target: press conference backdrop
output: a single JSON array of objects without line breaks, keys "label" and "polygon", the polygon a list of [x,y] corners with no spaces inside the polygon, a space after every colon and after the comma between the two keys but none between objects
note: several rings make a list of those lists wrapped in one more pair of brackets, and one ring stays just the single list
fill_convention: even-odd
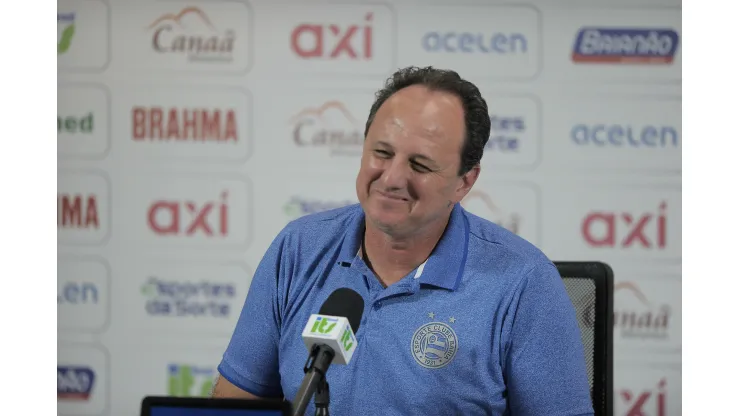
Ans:
[{"label": "press conference backdrop", "polygon": [[479,85],[488,103],[492,127],[479,181],[462,205],[470,211],[498,223],[541,247],[553,260],[602,260],[615,269],[615,409],[617,415],[675,416],[681,413],[681,14],[680,1],[526,1],[349,2],[94,0],[58,0],[58,405],[60,415],[136,415],[141,398],[149,393],[200,397],[210,391],[215,370],[237,320],[254,271],[270,241],[290,221],[304,215],[357,202],[354,185],[367,115],[376,89],[397,68],[408,65],[450,67]]}]

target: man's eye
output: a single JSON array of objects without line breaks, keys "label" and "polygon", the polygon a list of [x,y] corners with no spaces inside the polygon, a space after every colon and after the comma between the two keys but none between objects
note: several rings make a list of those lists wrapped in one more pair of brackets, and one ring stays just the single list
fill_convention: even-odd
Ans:
[{"label": "man's eye", "polygon": [[416,163],[412,163],[412,165],[413,169],[419,172],[429,172],[430,170],[430,169],[423,165]]},{"label": "man's eye", "polygon": [[386,151],[382,150],[375,150],[375,153],[380,156],[382,157],[386,157],[390,156],[390,153]]}]

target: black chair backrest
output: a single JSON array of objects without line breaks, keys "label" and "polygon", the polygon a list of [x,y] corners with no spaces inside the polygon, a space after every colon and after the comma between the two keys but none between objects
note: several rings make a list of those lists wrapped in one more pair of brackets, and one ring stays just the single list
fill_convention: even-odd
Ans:
[{"label": "black chair backrest", "polygon": [[576,311],[583,342],[595,416],[613,416],[613,285],[613,272],[610,266],[601,262],[588,262],[554,261],[556,266],[563,280],[567,291]]}]

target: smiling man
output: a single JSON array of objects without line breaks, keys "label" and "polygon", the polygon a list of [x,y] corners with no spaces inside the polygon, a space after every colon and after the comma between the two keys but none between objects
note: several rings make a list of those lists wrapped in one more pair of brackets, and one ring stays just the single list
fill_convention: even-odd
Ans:
[{"label": "smiling man", "polygon": [[[480,162],[490,131],[488,108],[477,87],[452,71],[411,67],[396,72],[378,93],[368,117],[360,169],[355,183],[359,204],[302,217],[286,226],[272,243],[256,271],[235,331],[221,363],[213,397],[283,397],[292,402],[302,381],[307,352],[300,335],[305,324],[334,290],[347,286],[362,295],[365,305],[356,352],[348,366],[332,366],[326,375],[331,389],[330,415],[593,415],[581,339],[575,313],[555,266],[539,249],[502,227],[466,212],[459,203],[474,185],[480,173]],[[315,413],[311,402],[305,414]]]}]

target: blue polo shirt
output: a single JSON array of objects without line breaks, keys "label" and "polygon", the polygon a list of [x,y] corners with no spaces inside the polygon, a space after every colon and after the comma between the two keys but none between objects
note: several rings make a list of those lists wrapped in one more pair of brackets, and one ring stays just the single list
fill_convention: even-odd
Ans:
[{"label": "blue polo shirt", "polygon": [[[582,344],[575,312],[555,266],[539,249],[506,229],[465,211],[459,204],[454,207],[446,232],[426,262],[401,280],[385,289],[358,255],[364,228],[364,212],[359,204],[305,216],[288,224],[271,244],[255,272],[240,318],[218,369],[222,376],[238,387],[261,397],[281,397],[293,401],[304,376],[303,369],[308,353],[300,335],[311,314],[318,312],[325,299],[337,288],[348,287],[362,295],[366,306],[357,335],[358,345],[349,365],[332,365],[327,374],[331,394],[330,415],[593,415]],[[314,415],[313,399],[305,414]]]}]

